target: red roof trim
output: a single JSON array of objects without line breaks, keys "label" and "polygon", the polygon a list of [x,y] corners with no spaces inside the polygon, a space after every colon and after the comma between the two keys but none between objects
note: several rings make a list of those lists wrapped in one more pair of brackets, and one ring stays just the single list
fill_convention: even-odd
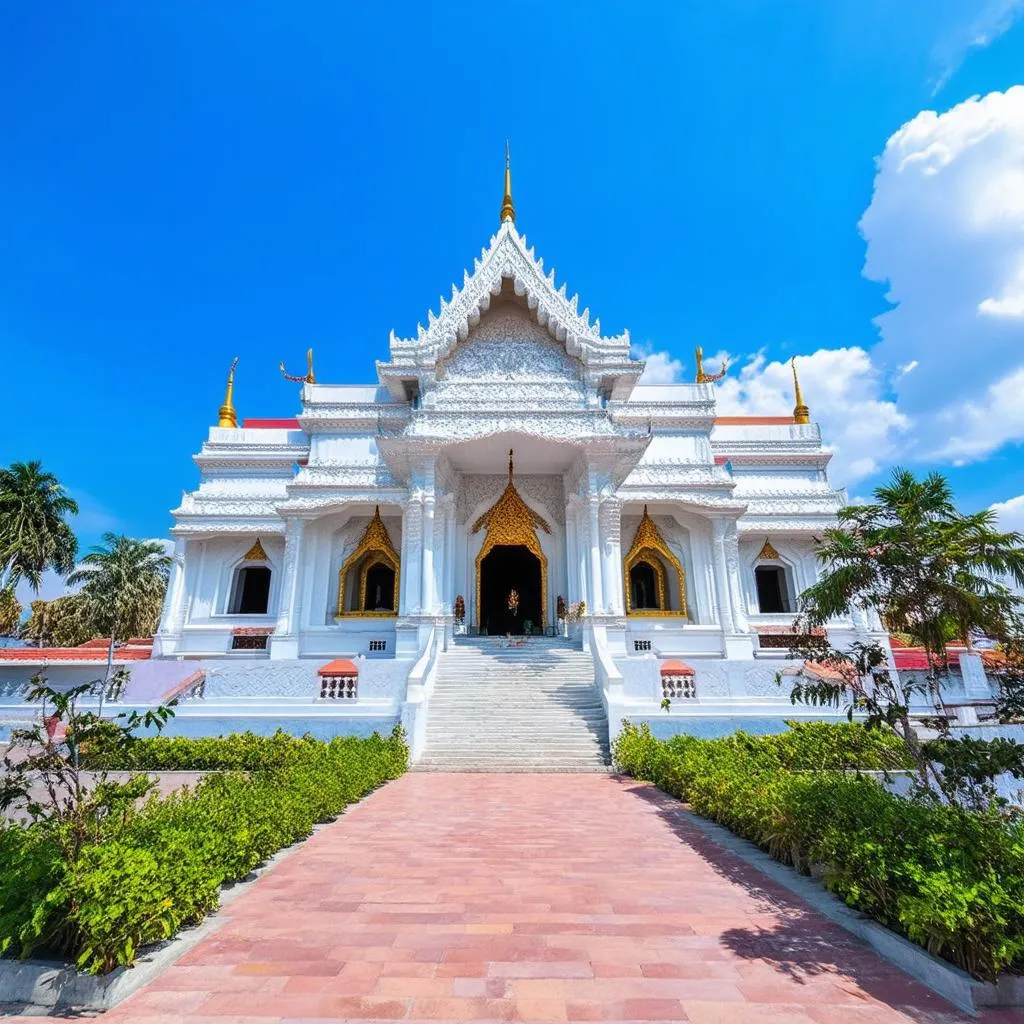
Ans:
[{"label": "red roof trim", "polygon": [[246,429],[283,429],[296,430],[300,428],[297,418],[247,418],[243,420],[242,426]]},{"label": "red roof trim", "polygon": [[791,425],[795,423],[794,416],[719,416],[714,419],[714,425]]},{"label": "red roof trim", "polygon": [[[107,650],[95,648],[0,648],[0,663],[11,661],[38,663],[62,661],[77,661],[101,663],[107,660]],[[115,648],[113,663],[148,660],[152,657],[152,648]]]}]

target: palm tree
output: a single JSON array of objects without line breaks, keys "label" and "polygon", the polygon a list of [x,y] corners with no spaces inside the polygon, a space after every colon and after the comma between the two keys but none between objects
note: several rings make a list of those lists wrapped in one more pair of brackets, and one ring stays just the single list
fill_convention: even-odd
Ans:
[{"label": "palm tree", "polygon": [[52,569],[63,575],[73,569],[77,550],[77,540],[66,520],[66,516],[78,514],[78,505],[67,493],[54,475],[43,470],[40,461],[16,462],[9,467],[0,469],[0,590],[12,591],[23,578],[38,594],[43,570]]},{"label": "palm tree", "polygon": [[107,672],[104,692],[109,681],[112,669],[114,646],[118,638],[152,633],[158,619],[166,588],[171,560],[159,541],[139,540],[108,532],[103,535],[103,544],[92,548],[68,579],[70,585],[82,585],[81,592],[89,607],[91,621],[109,637]]}]

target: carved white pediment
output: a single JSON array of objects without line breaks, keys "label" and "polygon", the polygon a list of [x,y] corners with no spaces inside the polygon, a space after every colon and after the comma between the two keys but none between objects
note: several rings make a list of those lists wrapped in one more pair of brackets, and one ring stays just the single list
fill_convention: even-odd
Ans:
[{"label": "carved white pediment", "polygon": [[523,310],[507,302],[486,315],[461,343],[437,367],[436,378],[424,386],[423,408],[493,407],[498,406],[531,409],[550,407],[585,407],[590,388],[584,383],[582,362],[573,357]]},{"label": "carved white pediment", "polygon": [[466,271],[461,289],[453,284],[451,300],[439,299],[439,313],[429,312],[427,328],[419,325],[415,338],[398,338],[392,330],[390,341],[390,362],[377,364],[381,382],[391,385],[402,379],[427,376],[448,356],[459,342],[465,342],[493,303],[506,289],[506,282],[543,331],[564,347],[568,354],[581,360],[591,377],[620,379],[627,390],[643,370],[643,362],[629,358],[629,332],[610,337],[601,336],[599,319],[591,323],[589,309],[578,311],[578,296],[567,297],[566,286],[557,287],[554,271],[544,272],[543,263],[510,221],[505,221],[475,262],[472,274]]}]

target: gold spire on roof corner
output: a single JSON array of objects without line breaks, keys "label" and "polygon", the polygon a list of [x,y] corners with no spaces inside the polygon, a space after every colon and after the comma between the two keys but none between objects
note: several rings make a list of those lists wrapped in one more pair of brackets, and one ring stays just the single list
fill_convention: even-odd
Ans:
[{"label": "gold spire on roof corner", "polygon": [[695,351],[696,372],[695,383],[713,383],[724,378],[728,370],[728,362],[723,360],[721,370],[717,373],[713,374],[709,374],[704,371],[703,362],[703,352],[702,347],[698,346]]},{"label": "gold spire on roof corner", "polygon": [[506,158],[503,200],[500,213],[500,222],[504,223],[506,219],[515,222],[515,210],[512,198],[511,187],[510,152],[509,141],[506,138]]},{"label": "gold spire on roof corner", "polygon": [[307,374],[303,376],[292,375],[287,372],[283,361],[279,363],[279,369],[285,379],[290,381],[304,383],[313,384],[317,383],[315,376],[313,364],[313,348],[307,349]]},{"label": "gold spire on roof corner", "polygon": [[793,413],[794,422],[798,424],[810,424],[810,418],[809,408],[804,402],[798,378],[794,355],[791,359],[791,364],[794,384],[795,402]]},{"label": "gold spire on roof corner", "polygon": [[233,404],[233,392],[235,371],[238,361],[237,355],[231,365],[228,376],[224,403],[219,410],[218,428],[236,428],[238,424],[236,411]]}]

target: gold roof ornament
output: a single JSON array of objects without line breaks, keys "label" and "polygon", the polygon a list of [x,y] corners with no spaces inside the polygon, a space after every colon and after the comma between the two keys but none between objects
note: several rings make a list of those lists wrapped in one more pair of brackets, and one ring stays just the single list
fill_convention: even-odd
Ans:
[{"label": "gold roof ornament", "polygon": [[757,557],[757,561],[775,561],[780,560],[779,554],[767,537]]},{"label": "gold roof ornament", "polygon": [[503,223],[508,220],[515,222],[515,210],[512,198],[511,185],[510,156],[510,149],[508,140],[506,138],[506,158],[503,200],[500,213],[500,222]]},{"label": "gold roof ornament", "polygon": [[236,411],[233,404],[234,377],[238,361],[237,355],[231,365],[228,376],[224,404],[220,407],[218,415],[218,427],[225,428],[236,428],[238,424]]},{"label": "gold roof ornament", "polygon": [[795,423],[800,424],[810,424],[810,419],[809,408],[804,402],[798,378],[795,360],[795,355],[791,360],[791,364],[794,384],[795,400],[795,404],[793,415]]},{"label": "gold roof ornament", "polygon": [[475,561],[476,575],[476,604],[478,621],[481,614],[480,590],[481,586],[481,567],[484,559],[495,546],[523,546],[538,559],[541,567],[541,606],[542,624],[546,621],[547,609],[547,559],[541,547],[536,531],[538,527],[550,535],[551,529],[545,519],[528,506],[518,493],[514,483],[513,449],[509,451],[508,482],[500,498],[472,525],[471,534],[483,528],[487,531],[482,545]]},{"label": "gold roof ornament", "polygon": [[698,346],[695,351],[696,363],[696,383],[713,383],[725,377],[728,369],[728,362],[723,360],[721,371],[715,374],[709,374],[704,371],[703,362],[703,354],[702,347]]},{"label": "gold roof ornament", "polygon": [[267,556],[260,539],[258,537],[256,541],[244,556],[243,561],[267,561]]},{"label": "gold roof ornament", "polygon": [[[660,531],[649,514],[646,504],[632,544],[623,561],[623,566],[627,614],[668,615],[687,615],[685,581],[685,574],[682,564],[666,543]],[[632,591],[630,585],[630,571],[641,561],[648,563],[655,571],[658,605],[658,609],[633,609],[632,604]],[[668,610],[669,597],[666,573],[666,566],[674,571],[677,580],[680,608],[678,612]]]},{"label": "gold roof ornament", "polygon": [[279,368],[284,378],[290,381],[309,384],[316,384],[313,363],[313,348],[307,349],[307,374],[304,376],[291,375],[287,373],[283,360],[279,365]]}]

